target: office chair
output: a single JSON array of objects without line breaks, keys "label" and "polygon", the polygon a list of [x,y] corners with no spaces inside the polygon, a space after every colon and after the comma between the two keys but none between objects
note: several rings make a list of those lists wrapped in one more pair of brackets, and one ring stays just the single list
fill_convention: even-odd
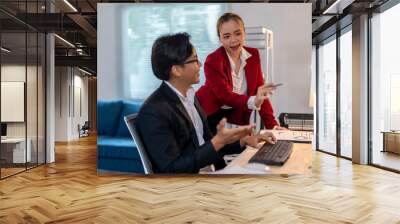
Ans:
[{"label": "office chair", "polygon": [[141,139],[139,133],[138,134],[135,124],[136,126],[136,119],[138,115],[136,112],[135,114],[131,114],[124,117],[125,122],[134,141],[137,147],[144,170],[145,175],[146,174],[152,174],[153,172],[151,163],[148,156]]},{"label": "office chair", "polygon": [[81,127],[78,123],[79,138],[83,136],[84,137],[85,137],[89,136],[89,132],[90,128],[89,121],[85,121],[85,122]]}]

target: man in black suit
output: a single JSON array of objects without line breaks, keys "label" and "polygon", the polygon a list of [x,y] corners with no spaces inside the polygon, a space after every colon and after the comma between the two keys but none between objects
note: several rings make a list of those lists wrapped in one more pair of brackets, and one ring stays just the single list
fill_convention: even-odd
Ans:
[{"label": "man in black suit", "polygon": [[145,101],[139,112],[137,123],[137,129],[143,140],[144,145],[149,155],[155,173],[198,173],[201,168],[213,164],[216,169],[220,169],[226,166],[222,156],[242,152],[246,145],[255,145],[260,141],[265,140],[272,143],[276,140],[271,133],[264,135],[251,135],[253,125],[229,129],[225,128],[226,118],[218,124],[216,136],[212,136],[208,128],[205,115],[195,96],[194,88],[190,85],[199,83],[199,75],[201,64],[197,57],[196,50],[189,41],[190,37],[187,33],[179,33],[174,35],[166,35],[158,38],[153,45],[151,59],[153,72],[157,78],[163,81],[159,88]]}]

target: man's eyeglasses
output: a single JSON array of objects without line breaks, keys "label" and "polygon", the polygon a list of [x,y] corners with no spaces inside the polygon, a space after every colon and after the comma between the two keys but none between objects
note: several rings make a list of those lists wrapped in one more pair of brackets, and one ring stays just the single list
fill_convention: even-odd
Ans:
[{"label": "man's eyeglasses", "polygon": [[186,61],[182,63],[182,65],[187,64],[189,64],[195,62],[199,65],[201,64],[200,60],[198,59],[194,59],[192,60]]}]

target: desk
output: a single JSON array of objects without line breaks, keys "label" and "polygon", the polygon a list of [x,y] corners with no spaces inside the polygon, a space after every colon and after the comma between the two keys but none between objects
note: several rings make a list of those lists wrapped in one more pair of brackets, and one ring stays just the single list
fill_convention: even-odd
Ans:
[{"label": "desk", "polygon": [[293,148],[292,154],[283,166],[274,166],[268,165],[269,170],[261,171],[260,169],[254,170],[258,172],[252,172],[253,168],[249,168],[253,165],[248,165],[248,162],[253,155],[257,152],[257,148],[248,147],[238,156],[225,168],[221,171],[217,171],[216,173],[225,174],[246,174],[249,170],[248,174],[263,174],[261,173],[270,174],[306,174],[311,172],[312,156],[312,145],[303,143],[294,143]]},{"label": "desk", "polygon": [[383,151],[381,152],[390,152],[398,154],[400,154],[400,131],[384,131],[380,133],[383,133]]},{"label": "desk", "polygon": [[28,145],[27,143],[27,147],[25,147],[25,138],[8,138],[4,139],[1,139],[2,150],[1,154],[6,163],[25,163],[26,157],[27,159],[26,163],[31,161],[31,145],[32,143],[30,138],[27,139]]}]

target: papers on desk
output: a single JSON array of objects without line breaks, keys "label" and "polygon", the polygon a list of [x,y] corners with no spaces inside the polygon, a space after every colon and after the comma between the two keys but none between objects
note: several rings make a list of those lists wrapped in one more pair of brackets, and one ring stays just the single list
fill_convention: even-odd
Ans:
[{"label": "papers on desk", "polygon": [[226,168],[214,172],[208,173],[211,174],[265,174],[268,172],[269,168],[270,167],[260,164],[252,165],[254,164],[249,164],[243,167],[239,166],[224,167]]},{"label": "papers on desk", "polygon": [[300,143],[311,143],[313,138],[313,132],[304,131],[300,131],[282,130],[262,130],[261,133],[266,131],[271,132],[273,133],[278,140],[287,140]]}]

